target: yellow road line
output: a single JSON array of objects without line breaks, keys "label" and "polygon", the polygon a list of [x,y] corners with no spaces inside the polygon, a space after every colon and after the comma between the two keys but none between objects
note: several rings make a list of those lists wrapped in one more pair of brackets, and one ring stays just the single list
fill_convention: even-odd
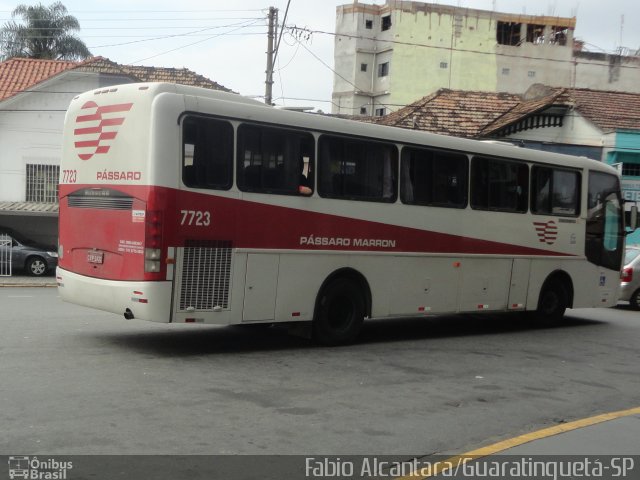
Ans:
[{"label": "yellow road line", "polygon": [[508,449],[534,441],[549,437],[581,428],[628,416],[640,414],[640,407],[635,407],[630,409],[607,413],[570,422],[557,425],[511,438],[497,443],[468,452],[464,454],[451,457],[438,463],[436,467],[432,469],[426,468],[403,477],[399,477],[395,480],[412,480],[425,479],[442,473],[450,469],[454,466],[463,464],[471,460],[499,453]]}]

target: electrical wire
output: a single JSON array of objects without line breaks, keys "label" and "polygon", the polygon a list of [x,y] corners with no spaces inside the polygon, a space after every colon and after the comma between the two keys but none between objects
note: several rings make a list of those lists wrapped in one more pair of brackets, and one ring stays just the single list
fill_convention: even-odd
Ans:
[{"label": "electrical wire", "polygon": [[243,25],[245,26],[240,26],[235,29],[231,30],[231,31],[212,36],[208,38],[174,48],[154,55],[131,62],[126,65],[131,65],[164,55],[185,48],[211,40],[211,39],[230,34],[243,28],[246,28],[251,25]]},{"label": "electrical wire", "polygon": [[[354,35],[350,34],[329,32],[320,30],[314,30],[293,26],[288,28],[299,31],[303,31],[311,34],[316,33],[336,37],[342,37],[359,40],[366,40],[388,44],[401,45],[405,46],[427,48],[437,50],[450,51],[500,57],[515,58],[525,60],[540,60],[555,63],[569,63],[579,65],[594,65],[590,62],[582,62],[575,60],[575,57],[569,60],[548,58],[546,57],[526,56],[493,51],[486,51],[453,47],[430,45],[414,42],[410,42],[398,40],[387,40],[381,41],[374,37],[368,37],[360,35]],[[623,65],[619,65],[620,68],[640,69],[640,66]]]},{"label": "electrical wire", "polygon": [[305,45],[299,39],[292,35],[292,38],[308,52],[317,60],[337,76],[352,86],[356,89],[359,89],[356,85],[349,80],[344,77],[326,63]]},{"label": "electrical wire", "polygon": [[[170,38],[185,37],[220,28],[228,28],[240,26],[243,28],[253,26],[261,19],[253,19],[252,23],[243,22],[221,26],[209,27],[185,33],[162,36],[127,42],[113,44],[90,46],[87,48],[104,48],[118,46],[128,45],[136,43],[140,43],[149,41],[162,40]],[[227,32],[216,36],[218,36],[231,33]],[[202,40],[204,41],[210,38],[215,38],[215,36]],[[239,30],[235,29],[232,32]]]}]

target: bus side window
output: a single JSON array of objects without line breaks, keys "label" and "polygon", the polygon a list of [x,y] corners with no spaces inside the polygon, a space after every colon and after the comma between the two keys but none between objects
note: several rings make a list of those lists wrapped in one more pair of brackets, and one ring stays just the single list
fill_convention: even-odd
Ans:
[{"label": "bus side window", "polygon": [[186,186],[194,188],[217,189],[228,190],[232,185],[233,128],[228,122],[204,117],[188,116],[183,120],[182,177],[183,182]]},{"label": "bus side window", "polygon": [[466,155],[412,147],[406,147],[402,149],[401,162],[401,199],[403,203],[458,208],[465,208],[467,204],[468,178],[468,159]]},{"label": "bus side window", "polygon": [[298,194],[302,192],[301,188],[302,176],[306,172],[304,180],[306,184],[303,195],[311,195],[313,187],[313,163],[314,139],[311,134],[290,129],[275,128],[249,124],[241,124],[238,129],[238,141],[237,182],[239,189],[243,191],[280,194]]},{"label": "bus side window", "polygon": [[395,202],[397,197],[397,189],[398,151],[396,145],[373,141],[367,141],[346,137],[322,135],[319,141],[319,181],[318,190],[322,197],[385,202]]},{"label": "bus side window", "polygon": [[532,169],[532,190],[531,209],[534,214],[555,215],[577,216],[579,213],[580,173],[576,172],[547,167],[534,166]]},{"label": "bus side window", "polygon": [[571,215],[576,216],[579,212],[579,194],[580,176],[578,172],[573,172],[558,170],[554,170],[553,175],[553,196],[552,211],[554,215]]},{"label": "bus side window", "polygon": [[551,210],[551,194],[552,170],[548,168],[536,167],[532,167],[532,194],[531,209],[533,213],[550,214]]},{"label": "bus side window", "polygon": [[525,213],[528,208],[528,190],[529,186],[528,173],[528,166],[523,163],[498,159],[478,157],[474,157],[472,161],[471,176],[471,205],[473,209]]}]

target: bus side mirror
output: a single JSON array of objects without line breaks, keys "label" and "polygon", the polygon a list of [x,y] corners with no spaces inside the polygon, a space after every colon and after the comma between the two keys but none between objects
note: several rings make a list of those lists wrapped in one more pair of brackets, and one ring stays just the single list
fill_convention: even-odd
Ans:
[{"label": "bus side mirror", "polygon": [[630,212],[629,225],[630,230],[633,231],[637,229],[638,227],[638,222],[637,224],[638,216],[638,207],[634,204],[631,208]]}]

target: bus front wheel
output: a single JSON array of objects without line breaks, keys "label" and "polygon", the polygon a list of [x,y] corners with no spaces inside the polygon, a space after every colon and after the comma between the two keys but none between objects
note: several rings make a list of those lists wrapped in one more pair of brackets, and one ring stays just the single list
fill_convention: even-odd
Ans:
[{"label": "bus front wheel", "polygon": [[549,323],[557,323],[562,319],[568,305],[568,293],[563,283],[557,279],[551,279],[545,283],[540,293],[536,315],[537,319]]},{"label": "bus front wheel", "polygon": [[312,325],[313,339],[319,343],[327,345],[337,345],[349,343],[355,340],[361,330],[365,312],[365,302],[362,292],[357,283],[348,278],[339,278],[332,281],[323,288],[317,303],[316,312]]}]

